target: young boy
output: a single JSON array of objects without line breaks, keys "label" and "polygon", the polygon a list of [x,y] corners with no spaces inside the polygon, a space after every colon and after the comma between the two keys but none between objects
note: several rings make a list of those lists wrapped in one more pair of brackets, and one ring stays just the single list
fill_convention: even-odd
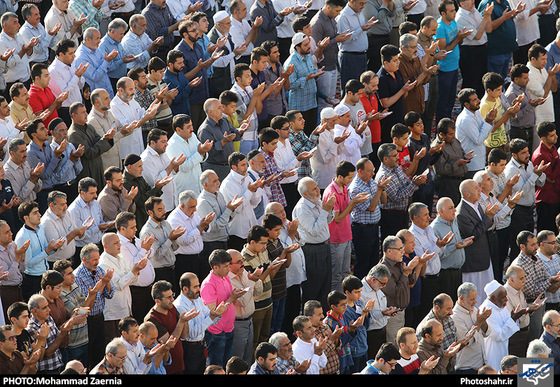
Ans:
[{"label": "young boy", "polygon": [[349,343],[356,337],[356,329],[363,324],[364,316],[360,316],[355,322],[349,322],[345,316],[345,312],[347,308],[347,298],[345,294],[337,290],[333,290],[329,294],[327,298],[328,303],[331,309],[328,311],[323,323],[329,327],[333,333],[341,331],[339,338],[340,342],[338,346],[338,353],[340,362],[340,366],[339,370],[340,374],[349,374],[353,366],[353,362],[350,345]]},{"label": "young boy", "polygon": [[[154,56],[149,60],[147,68],[148,88],[154,96],[164,88],[168,86],[163,80],[165,70],[167,66],[164,60],[156,56]],[[178,94],[178,90],[173,92],[173,94],[169,94],[169,97],[163,100],[156,116],[157,123],[159,128],[166,130],[168,134],[169,139],[173,134],[172,122],[173,116],[170,106],[175,95]]]},{"label": "young boy", "polygon": [[[230,90],[226,90],[219,95],[219,100],[223,107],[223,113],[232,126],[239,131],[241,123],[240,121],[240,117],[237,111],[237,106],[239,99],[237,94]],[[234,142],[234,148],[236,152],[240,152],[240,140]],[[245,131],[240,132],[241,138]]]},{"label": "young boy", "polygon": [[485,144],[487,148],[487,156],[491,149],[496,148],[506,151],[506,145],[508,141],[507,137],[505,123],[510,119],[505,114],[505,109],[501,99],[504,82],[504,80],[501,75],[493,72],[488,72],[483,76],[482,81],[485,90],[485,94],[482,98],[480,104],[480,111],[483,117],[486,117],[492,109],[496,109],[496,116],[493,122],[494,129],[485,141]]},{"label": "young boy", "polygon": [[285,262],[278,270],[271,280],[272,286],[272,294],[273,310],[270,335],[281,330],[281,327],[284,316],[286,295],[287,288],[286,287],[286,269],[291,265],[291,252],[300,247],[297,244],[284,248],[279,238],[280,233],[283,226],[282,220],[276,214],[268,213],[263,217],[263,227],[267,230],[268,234],[267,252],[270,260],[278,259]]},{"label": "young boy", "polygon": [[263,106],[260,97],[264,88],[264,83],[259,85],[255,90],[251,86],[252,78],[250,66],[244,63],[239,63],[234,66],[233,74],[235,81],[234,85],[231,87],[231,91],[237,95],[238,99],[236,109],[239,113],[241,120],[249,120],[250,126],[248,130],[241,136],[240,152],[247,155],[250,150],[258,148],[258,126],[259,124],[258,115],[261,111]]},{"label": "young boy", "polygon": [[393,144],[397,145],[398,159],[398,163],[402,168],[406,175],[409,176],[413,175],[416,169],[417,165],[412,165],[412,160],[410,150],[408,146],[410,131],[406,125],[400,123],[396,123],[391,129],[391,136]]},{"label": "young boy", "polygon": [[350,346],[353,362],[354,364],[350,371],[351,373],[360,372],[366,366],[368,358],[367,330],[366,328],[369,324],[370,317],[369,313],[373,308],[374,304],[374,300],[370,300],[364,305],[361,299],[361,292],[363,285],[360,279],[352,275],[348,275],[342,282],[342,287],[347,299],[347,307],[344,316],[347,321],[357,321],[361,316],[365,316],[363,324],[356,329],[356,337],[350,342]]},{"label": "young boy", "polygon": [[405,116],[404,121],[411,133],[408,146],[413,157],[413,161],[418,157],[417,168],[415,174],[427,174],[426,183],[420,186],[418,190],[412,196],[413,201],[425,203],[428,207],[431,213],[433,206],[433,200],[435,188],[430,166],[439,158],[441,151],[445,145],[441,144],[435,147],[430,146],[431,139],[424,131],[424,126],[421,114],[410,110]]},{"label": "young boy", "polygon": [[265,128],[259,133],[260,149],[265,157],[265,166],[263,174],[264,178],[268,179],[273,176],[280,174],[281,178],[279,179],[273,179],[269,184],[269,188],[267,192],[270,202],[279,202],[283,207],[287,207],[287,200],[280,184],[280,179],[293,176],[298,172],[295,170],[291,170],[279,171],[274,157],[274,153],[278,145],[279,135],[277,131],[271,128]]},{"label": "young boy", "polygon": [[245,244],[241,252],[244,263],[244,267],[249,273],[253,273],[257,268],[263,268],[263,272],[260,277],[263,286],[262,293],[258,296],[254,296],[255,306],[255,310],[253,314],[253,320],[254,340],[253,351],[259,343],[268,340],[270,332],[273,311],[272,302],[272,280],[284,262],[278,258],[272,261],[269,258],[267,248],[269,237],[268,231],[263,227],[255,224],[249,231],[247,238],[247,244]]}]

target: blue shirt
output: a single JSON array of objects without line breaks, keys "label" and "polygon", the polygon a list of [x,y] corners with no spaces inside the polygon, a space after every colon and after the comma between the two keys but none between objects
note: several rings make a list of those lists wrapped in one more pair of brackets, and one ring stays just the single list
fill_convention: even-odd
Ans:
[{"label": "blue shirt", "polygon": [[105,35],[102,39],[99,46],[99,50],[105,53],[109,53],[115,50],[119,53],[108,65],[107,75],[111,78],[120,78],[126,76],[127,72],[127,64],[122,60],[125,55],[124,49],[121,42],[117,42],[112,39],[109,35]]},{"label": "blue shirt", "polygon": [[284,72],[290,64],[294,64],[294,72],[289,76],[290,85],[288,102],[289,102],[289,110],[298,110],[302,112],[310,110],[317,107],[317,88],[316,79],[306,80],[307,75],[317,72],[310,54],[303,56],[296,52],[294,52],[287,60],[284,65]]},{"label": "blue shirt", "polygon": [[[156,369],[155,365],[152,360],[150,369],[148,372],[148,374],[162,375],[166,375],[166,370],[165,366],[171,364],[172,362],[172,358],[170,353],[169,358],[169,359],[166,363],[162,360],[158,368]],[[142,344],[145,352],[147,352],[152,349],[147,347]],[[155,343],[154,346],[158,344],[159,343]]]},{"label": "blue shirt", "polygon": [[169,90],[173,89],[177,89],[179,91],[173,100],[170,106],[173,115],[181,114],[181,113],[185,114],[190,115],[190,96],[194,90],[189,86],[189,81],[183,72],[176,74],[166,69],[163,79],[164,82],[168,84]]},{"label": "blue shirt", "polygon": [[25,224],[17,233],[14,240],[19,249],[28,240],[30,240],[30,244],[26,252],[25,257],[26,266],[25,269],[25,274],[33,276],[41,276],[45,271],[49,269],[46,250],[49,243],[46,238],[43,227],[40,225],[34,230]]},{"label": "blue shirt", "polygon": [[[489,55],[500,55],[509,54],[515,51],[517,51],[518,47],[516,40],[517,34],[514,18],[509,18],[487,35],[488,39],[488,45],[487,47]],[[493,3],[494,7],[491,16],[492,21],[493,21],[501,17],[503,13],[512,9],[507,0],[482,0],[479,4],[478,11],[482,13],[488,4]]]},{"label": "blue shirt", "polygon": [[[75,146],[71,143],[67,141],[67,146],[63,153],[63,158],[60,167],[55,170],[53,176],[51,177],[53,185],[54,186],[68,182],[74,180],[79,174],[82,171],[83,167],[80,159],[74,162],[71,161],[70,158],[71,153],[76,151]],[[59,146],[54,140],[50,143],[50,147],[54,150],[54,149]],[[43,185],[44,187],[44,180]]]},{"label": "blue shirt", "polygon": [[380,205],[380,201],[373,212],[368,210],[368,209],[373,198],[377,191],[377,182],[371,179],[367,182],[356,176],[348,186],[349,198],[353,199],[358,193],[365,192],[371,195],[370,200],[365,202],[356,204],[350,215],[352,223],[369,224],[378,224],[381,218]]},{"label": "blue shirt", "polygon": [[[438,20],[438,26],[436,34],[434,37],[435,40],[441,39],[445,39],[447,46],[456,38],[458,33],[458,29],[456,21],[452,20],[449,25],[444,22],[441,17]],[[459,66],[460,48],[458,43],[447,55],[444,59],[438,61],[439,69],[441,71],[448,72],[457,70]]]},{"label": "blue shirt", "polygon": [[[80,288],[83,294],[88,294],[89,288],[94,288],[96,283],[105,275],[105,272],[99,265],[93,273],[85,267],[82,262],[74,271],[75,278],[75,282]],[[97,292],[95,301],[90,311],[89,316],[96,316],[102,313],[105,307],[105,298],[110,299],[114,296],[115,289],[112,285],[110,293],[105,286],[101,292]]]},{"label": "blue shirt", "polygon": [[111,99],[115,96],[113,90],[109,77],[107,75],[108,67],[109,63],[104,58],[105,51],[98,49],[92,50],[83,44],[81,44],[77,50],[75,61],[77,63],[90,63],[83,76],[90,87],[92,91],[98,88],[107,90]]},{"label": "blue shirt", "polygon": [[[204,54],[201,45],[195,44],[192,49],[184,40],[182,40],[175,48],[183,53],[184,57],[184,73],[187,73],[197,66],[199,59],[204,60]],[[202,79],[201,83],[193,91],[193,95],[190,102],[194,104],[203,104],[209,97],[209,93],[208,72],[206,68],[202,68],[193,78],[201,77]]]},{"label": "blue shirt", "polygon": [[54,187],[53,179],[55,171],[58,171],[68,160],[63,156],[59,159],[54,156],[54,152],[49,143],[45,141],[42,149],[33,141],[28,144],[28,155],[27,160],[30,166],[33,168],[40,163],[44,164],[45,168],[40,176],[42,183],[42,189],[48,189]]},{"label": "blue shirt", "polygon": [[68,212],[70,212],[76,224],[82,225],[90,216],[94,219],[93,225],[87,229],[83,237],[77,237],[74,239],[77,247],[82,247],[90,243],[98,244],[102,238],[102,232],[99,228],[99,225],[104,223],[101,207],[97,200],[92,200],[88,206],[80,196],[78,196],[68,208]]},{"label": "blue shirt", "polygon": [[[546,69],[549,69],[553,67],[556,63],[560,63],[560,49],[556,43],[556,41],[553,41],[545,47],[548,53],[547,56],[547,60]],[[560,74],[558,73],[556,74],[557,82],[560,82]]]}]

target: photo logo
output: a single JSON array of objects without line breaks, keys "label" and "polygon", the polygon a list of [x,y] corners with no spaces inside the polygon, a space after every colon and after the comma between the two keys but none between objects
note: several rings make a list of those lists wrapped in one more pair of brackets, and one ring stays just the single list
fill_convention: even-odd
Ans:
[{"label": "photo logo", "polygon": [[553,360],[554,359],[548,358],[528,359],[522,358],[518,358],[518,383],[519,387],[552,387],[554,379]]}]

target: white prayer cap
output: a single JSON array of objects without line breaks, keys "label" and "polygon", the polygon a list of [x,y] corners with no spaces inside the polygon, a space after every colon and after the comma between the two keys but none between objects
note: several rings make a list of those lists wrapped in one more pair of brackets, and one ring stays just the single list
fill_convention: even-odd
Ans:
[{"label": "white prayer cap", "polygon": [[301,32],[299,32],[295,34],[294,35],[292,38],[292,46],[294,47],[303,42],[304,41],[309,38],[308,36]]},{"label": "white prayer cap", "polygon": [[486,294],[488,297],[501,287],[503,286],[498,282],[499,281],[493,280],[487,284],[486,285],[484,288],[484,290]]},{"label": "white prayer cap", "polygon": [[213,15],[213,20],[215,24],[216,24],[230,16],[227,11],[223,10],[222,10]]},{"label": "white prayer cap", "polygon": [[327,108],[323,108],[320,114],[321,119],[330,119],[336,117],[337,115],[334,109],[330,107],[325,107]]},{"label": "white prayer cap", "polygon": [[334,110],[337,116],[342,116],[347,113],[350,112],[350,108],[346,105],[341,103],[334,108]]}]

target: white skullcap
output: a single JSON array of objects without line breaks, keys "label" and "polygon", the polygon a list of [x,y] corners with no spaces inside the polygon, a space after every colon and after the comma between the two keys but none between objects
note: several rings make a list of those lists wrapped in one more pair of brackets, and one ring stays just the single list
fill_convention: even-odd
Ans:
[{"label": "white skullcap", "polygon": [[333,118],[337,116],[334,109],[330,107],[323,108],[320,114],[321,119],[329,119]]},{"label": "white skullcap", "polygon": [[225,19],[230,16],[227,11],[223,10],[218,12],[213,16],[213,20],[215,24]]},{"label": "white skullcap", "polygon": [[342,116],[347,113],[350,112],[350,108],[347,105],[343,104],[338,104],[334,109],[336,115],[341,116]]},{"label": "white skullcap", "polygon": [[486,285],[484,288],[484,290],[486,294],[488,297],[501,287],[503,286],[498,282],[499,281],[493,280],[487,284]]}]

